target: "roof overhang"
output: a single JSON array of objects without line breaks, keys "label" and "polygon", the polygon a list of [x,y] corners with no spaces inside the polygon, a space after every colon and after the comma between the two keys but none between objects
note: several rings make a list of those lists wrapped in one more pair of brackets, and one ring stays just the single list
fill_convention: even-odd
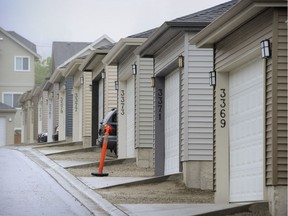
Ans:
[{"label": "roof overhang", "polygon": [[79,71],[79,68],[83,61],[83,59],[73,59],[68,65],[66,68],[66,71],[65,69],[64,75],[65,77],[72,76]]},{"label": "roof overhang", "polygon": [[57,68],[54,72],[50,77],[49,82],[53,83],[60,82],[64,77],[65,69],[61,68]]},{"label": "roof overhang", "polygon": [[136,49],[135,53],[140,55],[142,57],[155,55],[156,52],[170,42],[178,35],[186,31],[193,32],[198,32],[200,31],[210,23],[208,22],[165,22],[139,47]]},{"label": "roof overhang", "polygon": [[49,78],[45,78],[47,79],[45,81],[42,89],[45,91],[45,90],[48,91],[52,84],[53,83],[49,82]]},{"label": "roof overhang", "polygon": [[247,0],[245,1],[240,1],[224,14],[201,31],[190,40],[190,44],[196,44],[197,47],[208,48],[212,48],[214,45],[216,43],[229,34],[246,22],[261,12],[269,7],[287,7],[287,3],[286,0]]},{"label": "roof overhang", "polygon": [[111,65],[117,65],[118,62],[125,56],[127,56],[124,54],[134,52],[135,49],[139,46],[143,44],[147,39],[148,38],[122,38],[116,44],[103,59],[102,61],[104,64]]},{"label": "roof overhang", "polygon": [[97,50],[99,49],[92,51],[85,59],[81,65],[80,64],[79,70],[88,72],[92,72],[95,67],[100,64],[103,64],[102,61],[105,56],[106,56],[109,51],[110,50]]}]

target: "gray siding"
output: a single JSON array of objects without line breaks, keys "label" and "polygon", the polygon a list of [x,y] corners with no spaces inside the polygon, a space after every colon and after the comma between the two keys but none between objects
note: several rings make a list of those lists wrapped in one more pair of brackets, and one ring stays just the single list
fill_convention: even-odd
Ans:
[{"label": "gray siding", "polygon": [[136,147],[153,147],[153,126],[152,128],[153,122],[153,88],[151,88],[151,78],[153,75],[153,59],[149,58],[140,58],[139,61],[138,73],[136,79],[136,105],[137,109],[136,118],[136,129],[135,133],[136,139]]},{"label": "gray siding", "polygon": [[73,97],[72,93],[73,83],[73,77],[67,77],[66,82],[66,136],[70,137],[72,136],[73,126]]},{"label": "gray siding", "polygon": [[201,49],[197,48],[193,45],[188,45],[188,67],[186,68],[183,77],[183,95],[181,100],[185,107],[183,107],[185,111],[180,112],[185,115],[181,119],[184,132],[182,142],[184,141],[181,156],[182,154],[182,160],[212,160],[213,150],[212,152],[213,132],[213,92],[212,87],[209,86],[209,71],[213,70],[213,53],[212,49]]}]

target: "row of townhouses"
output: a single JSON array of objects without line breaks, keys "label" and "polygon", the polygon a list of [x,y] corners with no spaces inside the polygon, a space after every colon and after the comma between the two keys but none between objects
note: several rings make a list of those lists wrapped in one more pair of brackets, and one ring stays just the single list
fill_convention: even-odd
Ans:
[{"label": "row of townhouses", "polygon": [[[154,168],[157,176],[183,173],[183,181],[188,188],[210,189],[215,191],[215,203],[268,201],[272,215],[287,215],[287,38],[287,0],[233,0],[226,3],[189,15],[165,22],[159,27],[121,39],[116,43],[105,35],[92,43],[54,42],[52,50],[52,73],[41,86],[33,87],[21,96],[22,114],[22,143],[32,143],[37,141],[38,134],[44,130],[48,131],[48,142],[52,142],[52,135],[58,125],[59,141],[74,142],[83,142],[83,147],[95,146],[100,122],[106,113],[116,107],[118,111],[118,158],[136,158],[137,166]],[[9,113],[6,122],[2,127],[9,128],[9,122],[13,115]],[[32,52],[30,58],[37,58],[37,54]],[[5,77],[1,78],[1,87]]]}]

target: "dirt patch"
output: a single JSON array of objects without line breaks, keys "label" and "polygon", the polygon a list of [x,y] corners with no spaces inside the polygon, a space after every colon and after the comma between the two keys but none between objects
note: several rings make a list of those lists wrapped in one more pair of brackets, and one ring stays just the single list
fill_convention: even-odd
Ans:
[{"label": "dirt patch", "polygon": [[100,189],[94,190],[101,195],[110,202],[116,204],[147,204],[151,203],[155,204],[168,203],[213,203],[213,191],[204,191],[196,189],[192,189],[186,188],[184,184],[176,181],[166,181],[159,183],[153,183],[137,185],[129,186],[122,186],[104,189]]}]

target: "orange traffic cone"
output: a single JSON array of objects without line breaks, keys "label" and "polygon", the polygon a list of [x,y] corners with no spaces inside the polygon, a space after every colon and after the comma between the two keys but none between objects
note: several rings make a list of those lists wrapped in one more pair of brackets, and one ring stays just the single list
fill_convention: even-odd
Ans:
[{"label": "orange traffic cone", "polygon": [[107,125],[105,128],[104,141],[103,139],[102,149],[100,157],[100,161],[98,169],[98,173],[91,173],[91,175],[101,177],[110,175],[107,173],[103,173],[104,162],[105,160],[107,147],[108,143],[108,139],[109,133],[112,129],[110,125]]}]

